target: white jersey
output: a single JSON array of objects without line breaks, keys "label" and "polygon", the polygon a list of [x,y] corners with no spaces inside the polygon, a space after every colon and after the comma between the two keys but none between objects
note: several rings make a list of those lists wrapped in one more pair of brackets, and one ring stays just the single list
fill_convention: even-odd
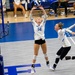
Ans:
[{"label": "white jersey", "polygon": [[43,39],[44,41],[45,37],[44,31],[45,29],[46,18],[47,18],[45,14],[44,17],[44,18],[40,25],[37,24],[33,18],[31,14],[30,15],[30,19],[31,19],[34,30],[34,39],[36,40]]},{"label": "white jersey", "polygon": [[20,0],[14,0],[15,4],[19,5],[20,4]]},{"label": "white jersey", "polygon": [[62,29],[58,30],[58,38],[60,42],[61,42],[63,47],[67,47],[71,46],[71,44],[68,39],[66,35],[66,31],[67,32],[71,33],[72,31],[67,28]]}]

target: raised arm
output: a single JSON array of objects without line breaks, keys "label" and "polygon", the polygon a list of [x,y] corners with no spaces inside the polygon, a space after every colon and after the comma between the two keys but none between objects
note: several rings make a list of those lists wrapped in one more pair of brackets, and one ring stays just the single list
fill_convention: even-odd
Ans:
[{"label": "raised arm", "polygon": [[72,29],[74,26],[75,28],[75,24],[72,25],[66,29]]},{"label": "raised arm", "polygon": [[46,14],[46,12],[42,6],[38,7],[43,11],[43,14]]},{"label": "raised arm", "polygon": [[70,28],[71,30],[74,26],[75,28],[75,24],[72,25],[65,30],[73,35],[75,35],[75,32],[71,31]]},{"label": "raised arm", "polygon": [[48,16],[47,16],[46,12],[42,6],[38,7],[42,10],[44,15],[41,17],[43,18],[43,22],[45,22]]},{"label": "raised arm", "polygon": [[32,22],[34,20],[32,14],[34,9],[36,9],[36,7],[33,7],[30,12],[30,18]]}]

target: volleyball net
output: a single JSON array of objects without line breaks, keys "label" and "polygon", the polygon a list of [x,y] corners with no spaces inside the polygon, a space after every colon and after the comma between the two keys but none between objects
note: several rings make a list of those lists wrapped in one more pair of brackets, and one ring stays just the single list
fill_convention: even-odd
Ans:
[{"label": "volleyball net", "polygon": [[9,33],[9,21],[7,21],[6,25],[4,22],[4,14],[3,7],[2,0],[0,0],[0,22],[1,20],[0,25],[0,39],[8,35]]}]

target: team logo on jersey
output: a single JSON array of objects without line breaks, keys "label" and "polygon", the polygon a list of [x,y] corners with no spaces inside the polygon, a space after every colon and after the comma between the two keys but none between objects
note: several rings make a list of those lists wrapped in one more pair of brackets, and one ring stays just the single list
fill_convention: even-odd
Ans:
[{"label": "team logo on jersey", "polygon": [[42,28],[40,27],[38,27],[38,31],[42,31]]}]

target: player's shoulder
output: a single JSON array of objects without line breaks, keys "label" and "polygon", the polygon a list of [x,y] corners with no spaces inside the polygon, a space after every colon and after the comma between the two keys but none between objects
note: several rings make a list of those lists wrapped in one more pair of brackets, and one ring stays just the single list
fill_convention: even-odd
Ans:
[{"label": "player's shoulder", "polygon": [[58,33],[62,33],[65,32],[66,28],[62,28],[64,29],[60,29],[59,28]]},{"label": "player's shoulder", "polygon": [[67,28],[63,28],[62,31],[65,31],[66,29]]}]

